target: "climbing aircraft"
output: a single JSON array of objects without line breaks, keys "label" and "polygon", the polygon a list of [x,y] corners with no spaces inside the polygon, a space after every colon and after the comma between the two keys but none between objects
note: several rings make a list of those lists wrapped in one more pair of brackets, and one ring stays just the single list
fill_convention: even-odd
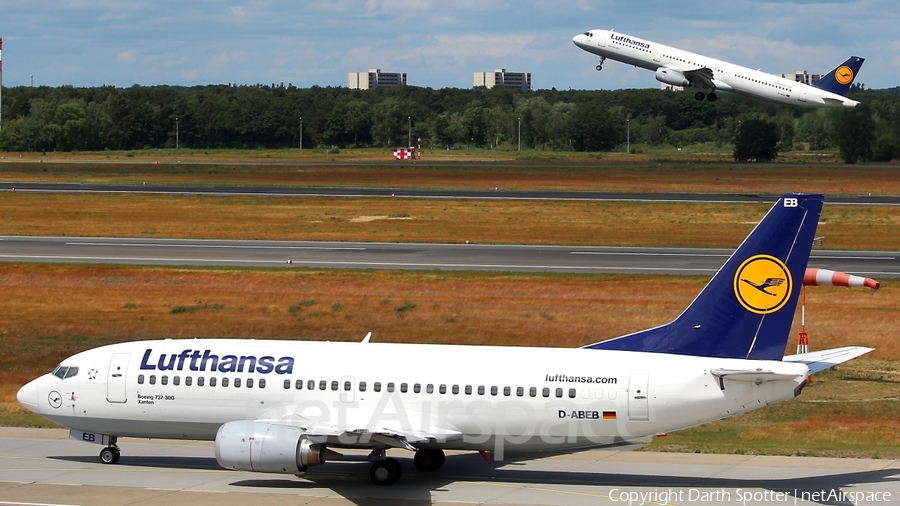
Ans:
[{"label": "climbing aircraft", "polygon": [[101,445],[100,461],[112,465],[120,459],[119,437],[214,440],[216,460],[227,469],[296,475],[340,456],[340,449],[370,449],[372,482],[383,486],[398,481],[403,467],[386,453],[396,448],[414,453],[413,463],[421,472],[440,469],[446,449],[492,452],[496,460],[513,451],[560,451],[609,444],[668,432],[729,417],[798,396],[811,374],[872,351],[854,346],[784,357],[784,353],[823,202],[823,195],[793,193],[783,195],[683,313],[670,323],[577,349],[373,343],[370,334],[361,342],[311,342],[233,339],[188,339],[127,342],[88,350],[65,359],[54,370],[21,387],[17,400],[30,410],[70,429],[71,438]]},{"label": "climbing aircraft", "polygon": [[717,98],[716,91],[735,93],[777,103],[810,108],[826,108],[855,107],[859,102],[847,98],[846,95],[863,63],[863,58],[853,56],[811,85],[794,81],[760,71],[609,30],[596,29],[574,36],[573,41],[576,46],[601,58],[596,70],[601,71],[606,58],[654,71],[658,81],[673,86],[696,89],[695,97],[698,101],[707,100],[713,103]]}]

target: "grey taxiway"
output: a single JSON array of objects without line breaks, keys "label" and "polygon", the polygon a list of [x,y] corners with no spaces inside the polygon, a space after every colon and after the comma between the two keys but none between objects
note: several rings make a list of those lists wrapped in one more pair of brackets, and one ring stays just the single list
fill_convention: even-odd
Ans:
[{"label": "grey taxiway", "polygon": [[596,449],[554,456],[531,455],[499,462],[485,461],[476,453],[449,453],[445,467],[432,473],[416,472],[410,454],[397,453],[405,474],[399,482],[386,488],[371,484],[364,454],[349,454],[346,459],[312,468],[300,477],[229,471],[217,466],[211,442],[120,440],[124,455],[117,465],[102,465],[95,456],[98,446],[67,439],[64,430],[0,428],[0,505],[94,505],[98,506],[196,504],[326,504],[330,505],[359,504],[523,504],[586,505],[609,504],[646,504],[661,505],[894,504],[900,503],[900,461],[888,460],[683,454],[627,451],[631,448]]},{"label": "grey taxiway", "polygon": [[[420,269],[592,273],[628,273],[710,275],[719,269],[731,253],[731,249],[547,246],[397,243],[207,240],[68,237],[0,236],[0,262],[108,263],[147,265],[208,265],[222,266],[351,268],[366,269]],[[876,251],[844,251],[815,249],[810,260],[810,267],[825,268],[875,278],[900,277],[900,253]]]}]

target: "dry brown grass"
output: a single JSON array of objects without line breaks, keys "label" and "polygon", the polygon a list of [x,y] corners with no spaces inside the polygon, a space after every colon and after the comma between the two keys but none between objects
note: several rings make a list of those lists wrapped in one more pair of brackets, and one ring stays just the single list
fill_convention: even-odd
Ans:
[{"label": "dry brown grass", "polygon": [[[5,193],[0,193],[0,235],[43,235],[252,239],[421,242],[539,244],[645,246],[685,246],[736,247],[771,206],[764,204],[706,204],[607,202],[446,200],[380,198],[289,198],[172,196],[164,195],[77,195]],[[825,235],[828,248],[893,250],[900,249],[900,207],[826,206],[817,235]],[[411,219],[397,220],[354,221],[364,216],[403,216]]]},{"label": "dry brown grass", "polygon": [[163,162],[158,164],[122,160],[72,163],[0,163],[0,179],[11,181],[73,181],[111,183],[153,183],[227,185],[280,185],[350,187],[504,189],[530,189],[660,192],[707,192],[780,194],[791,191],[821,192],[827,195],[849,194],[900,195],[900,168],[894,165],[871,166],[768,164],[763,165],[692,163],[663,164],[620,160],[572,160],[537,162],[507,160],[482,163],[461,157],[457,163],[441,163],[421,162],[415,165],[397,163],[346,161],[282,161],[268,162],[264,160]]},{"label": "dry brown grass", "polygon": [[[53,367],[59,360],[78,351],[113,342],[170,337],[218,337],[333,340],[358,340],[372,330],[375,341],[576,347],[663,323],[678,315],[707,281],[701,277],[455,273],[375,271],[169,269],[142,267],[26,265],[0,264],[0,314],[5,315],[0,324],[0,402],[11,400],[12,387]],[[821,287],[809,288],[808,330],[813,349],[850,345],[865,345],[879,348],[870,358],[900,359],[900,291],[895,283],[887,282],[879,292]],[[193,312],[172,313],[175,306],[197,306]],[[415,305],[415,309],[399,310],[407,300]]]}]

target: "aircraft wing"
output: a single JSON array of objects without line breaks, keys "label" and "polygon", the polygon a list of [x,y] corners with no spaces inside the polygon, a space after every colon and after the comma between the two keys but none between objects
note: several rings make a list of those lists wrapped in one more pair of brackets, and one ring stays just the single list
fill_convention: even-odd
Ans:
[{"label": "aircraft wing", "polygon": [[407,449],[412,451],[416,451],[415,443],[441,442],[462,437],[462,433],[454,431],[442,430],[436,430],[429,432],[407,429],[386,427],[370,428],[359,426],[341,426],[336,424],[319,422],[301,418],[295,418],[288,423],[292,426],[299,427],[313,442],[349,447],[370,448],[374,446],[382,446]]},{"label": "aircraft wing", "polygon": [[786,356],[782,359],[785,362],[802,363],[807,365],[810,370],[810,374],[816,373],[865,354],[875,350],[873,348],[854,346]]},{"label": "aircraft wing", "polygon": [[690,82],[695,84],[701,82],[707,87],[714,89],[718,88],[718,87],[714,80],[713,70],[707,67],[695,68],[688,68],[670,65],[666,65],[666,68],[669,68],[678,72],[685,76]]}]

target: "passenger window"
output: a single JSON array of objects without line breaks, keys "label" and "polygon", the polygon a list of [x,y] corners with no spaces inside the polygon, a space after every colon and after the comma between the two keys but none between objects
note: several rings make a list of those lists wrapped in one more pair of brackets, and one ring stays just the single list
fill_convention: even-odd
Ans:
[{"label": "passenger window", "polygon": [[300,390],[303,388],[304,381],[299,379],[298,378],[295,382],[295,389]]},{"label": "passenger window", "polygon": [[193,377],[189,376],[185,378],[185,386],[191,386],[192,384],[192,378]]},{"label": "passenger window", "polygon": [[228,387],[229,385],[229,378],[227,377],[223,377],[221,382],[221,386],[224,387]]},{"label": "passenger window", "polygon": [[535,387],[531,387],[529,390],[529,396],[532,397],[536,397],[537,395],[537,388]]},{"label": "passenger window", "polygon": [[174,376],[173,379],[173,385],[176,386],[180,385],[180,377],[178,376]]},{"label": "passenger window", "polygon": [[161,382],[160,380],[161,385],[167,385],[168,383],[168,377],[167,375],[163,375],[162,377],[161,375]]},{"label": "passenger window", "polygon": [[367,387],[367,386],[366,382],[362,381],[363,382],[359,382],[359,391],[361,392],[365,392]]},{"label": "passenger window", "polygon": [[400,388],[400,392],[402,393],[406,393],[408,390],[408,384],[406,383],[401,383]]},{"label": "passenger window", "polygon": [[204,386],[204,377],[198,377],[197,382],[197,386],[201,386],[200,387]]},{"label": "passenger window", "polygon": [[246,387],[249,388],[253,388],[254,381],[252,378],[248,378],[246,382]]},{"label": "passenger window", "polygon": [[285,379],[283,385],[284,383],[284,389],[290,389],[291,383],[289,379]]},{"label": "passenger window", "polygon": [[452,388],[452,393],[455,395],[459,394],[459,385],[453,385]]},{"label": "passenger window", "polygon": [[350,391],[352,387],[352,385],[350,381],[345,381],[344,384],[344,391]]},{"label": "passenger window", "polygon": [[503,390],[503,395],[506,396],[510,396],[511,394],[511,387],[506,386]]},{"label": "passenger window", "polygon": [[386,386],[387,392],[388,392],[392,393],[394,390],[394,384],[393,382],[389,382]]},{"label": "passenger window", "polygon": [[494,396],[498,395],[498,387],[496,386],[492,386],[490,391],[492,396]]},{"label": "passenger window", "polygon": [[568,394],[569,398],[575,398],[576,396],[576,389],[572,388],[570,390],[569,388]]},{"label": "passenger window", "polygon": [[310,390],[314,390],[315,388],[315,381],[313,380],[309,380],[307,383],[307,389]]},{"label": "passenger window", "polygon": [[140,384],[144,384],[144,382],[145,378],[143,374],[142,374],[138,376],[137,383]]},{"label": "passenger window", "polygon": [[550,396],[550,389],[545,387],[545,388],[542,389],[542,396],[546,398]]},{"label": "passenger window", "polygon": [[217,383],[217,379],[215,377],[211,377],[209,380],[209,386],[211,387],[215,387]]},{"label": "passenger window", "polygon": [[440,386],[439,384],[439,393],[442,394],[446,394],[447,390],[447,386],[445,384],[441,384]]},{"label": "passenger window", "polygon": [[471,385],[466,385],[465,388],[465,394],[467,395],[471,395],[473,390]]},{"label": "passenger window", "polygon": [[234,382],[234,386],[235,388],[239,388],[241,385],[241,378],[235,378]]},{"label": "passenger window", "polygon": [[339,382],[337,381],[332,381],[331,384],[331,390],[333,391],[337,391],[339,388]]},{"label": "passenger window", "polygon": [[327,382],[323,380],[322,379],[319,383],[319,390],[323,390],[321,391],[327,390]]},{"label": "passenger window", "polygon": [[561,388],[557,388],[555,394],[557,398],[562,398],[563,396],[563,389]]},{"label": "passenger window", "polygon": [[524,388],[522,387],[517,387],[516,394],[519,398],[520,397],[524,396]]},{"label": "passenger window", "polygon": [[426,389],[426,393],[431,394],[434,392],[434,388],[433,384],[427,384]]},{"label": "passenger window", "polygon": [[478,386],[478,395],[484,395],[485,393],[485,387],[483,386]]},{"label": "passenger window", "polygon": [[420,393],[421,391],[421,384],[417,383],[415,385],[414,383],[413,389],[414,393]]},{"label": "passenger window", "polygon": [[381,383],[379,382],[375,382],[373,386],[373,390],[376,392],[380,392],[381,390]]},{"label": "passenger window", "polygon": [[149,384],[154,385],[156,384],[156,376],[154,375],[150,375],[149,380]]},{"label": "passenger window", "polygon": [[263,389],[266,387],[266,379],[262,378],[261,378],[258,383],[258,388]]}]

